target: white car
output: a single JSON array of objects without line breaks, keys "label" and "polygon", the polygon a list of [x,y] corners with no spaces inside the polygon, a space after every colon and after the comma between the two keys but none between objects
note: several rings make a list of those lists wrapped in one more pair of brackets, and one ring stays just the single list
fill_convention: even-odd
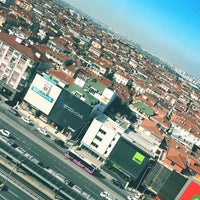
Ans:
[{"label": "white car", "polygon": [[28,124],[32,123],[31,122],[31,120],[27,117],[21,117],[22,120]]},{"label": "white car", "polygon": [[8,143],[10,141],[7,137],[0,135],[0,140],[5,143]]},{"label": "white car", "polygon": [[10,137],[11,134],[10,131],[4,129],[0,129],[0,132],[3,136]]},{"label": "white car", "polygon": [[24,153],[23,155],[30,160],[31,159],[34,157],[28,153]]},{"label": "white car", "polygon": [[56,174],[56,178],[63,182],[64,184],[66,179],[63,175],[59,174]]},{"label": "white car", "polygon": [[106,191],[103,192],[101,192],[100,195],[103,199],[110,200],[115,200],[117,199]]},{"label": "white car", "polygon": [[127,199],[130,200],[138,200],[136,198],[131,196],[127,196]]},{"label": "white car", "polygon": [[43,128],[38,128],[37,130],[42,134],[46,136],[49,136],[48,132]]},{"label": "white car", "polygon": [[24,149],[20,147],[16,147],[15,150],[22,154],[24,154],[26,152],[25,149]]}]

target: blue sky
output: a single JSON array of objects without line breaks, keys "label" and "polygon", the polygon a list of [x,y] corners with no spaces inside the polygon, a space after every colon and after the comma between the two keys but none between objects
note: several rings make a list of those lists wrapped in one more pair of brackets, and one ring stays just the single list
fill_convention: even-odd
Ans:
[{"label": "blue sky", "polygon": [[115,30],[137,43],[150,52],[157,55],[177,67],[196,77],[200,81],[200,1],[198,0],[66,0],[68,3],[94,18],[113,28]]}]

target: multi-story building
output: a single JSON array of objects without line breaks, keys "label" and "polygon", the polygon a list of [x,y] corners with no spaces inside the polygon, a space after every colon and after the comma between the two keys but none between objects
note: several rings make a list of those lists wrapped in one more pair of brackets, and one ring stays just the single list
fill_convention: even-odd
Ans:
[{"label": "multi-story building", "polygon": [[37,66],[39,62],[47,61],[47,59],[43,56],[41,54],[38,50],[32,47],[27,46],[23,43],[21,39],[20,39],[15,36],[4,33],[0,33],[0,93],[7,98],[7,99],[12,100],[16,94],[24,91],[28,84],[28,82]]},{"label": "multi-story building", "polygon": [[102,161],[106,160],[108,157],[110,153],[120,137],[120,135],[124,130],[115,122],[111,119],[105,115],[104,114],[94,119],[87,131],[81,142],[81,147],[88,149],[93,152],[93,155]]},{"label": "multi-story building", "polygon": [[88,92],[100,102],[100,103],[95,106],[92,111],[91,115],[94,116],[98,116],[102,114],[105,110],[113,101],[117,96],[117,93],[111,89],[110,89],[100,81],[102,81],[100,77],[100,80],[97,79],[99,78],[87,79],[86,81],[80,78],[76,78],[75,83],[76,84],[83,88],[84,90]]},{"label": "multi-story building", "polygon": [[156,157],[156,153],[157,147],[150,142],[143,138],[139,134],[132,132],[128,132],[128,126],[131,124],[124,125],[124,123],[118,123],[103,114],[93,120],[90,126],[82,139],[80,147],[85,150],[89,152],[100,161],[104,164],[108,165],[109,162],[110,168],[116,168],[115,172],[122,174],[126,181],[129,179],[137,182],[142,175],[142,174],[149,166],[149,161]]}]

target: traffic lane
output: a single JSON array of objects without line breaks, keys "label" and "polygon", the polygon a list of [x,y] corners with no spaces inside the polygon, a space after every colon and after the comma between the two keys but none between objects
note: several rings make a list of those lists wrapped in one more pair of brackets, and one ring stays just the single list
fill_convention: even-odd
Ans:
[{"label": "traffic lane", "polygon": [[[40,139],[43,138],[42,139],[46,137],[41,137],[40,137],[41,135],[34,132],[34,127],[33,129],[30,125],[22,123],[22,126],[25,126],[30,134],[31,131],[32,135],[31,133],[30,138],[28,137],[26,138],[28,139],[32,138],[33,135],[38,137],[38,135]],[[35,155],[35,157],[40,156],[42,157],[42,160],[44,160],[44,158],[49,157],[48,161],[47,162],[50,163],[49,161],[52,161],[52,155],[51,153],[48,157],[47,154],[48,152],[41,156],[43,153],[44,152],[43,149],[41,151],[34,151]],[[59,173],[61,173],[63,176],[63,170],[66,172],[68,168],[68,167],[65,169],[62,169],[63,165],[62,163],[61,166],[58,166],[59,161],[58,163],[57,160],[54,164],[52,163],[53,166],[57,166],[55,168],[51,167],[53,169]],[[28,141],[24,140],[24,136],[28,136],[28,135],[21,134],[21,131],[17,134],[19,137],[20,133],[22,136],[23,137],[19,139],[19,142],[23,142],[24,147],[25,146],[31,142],[33,141],[31,139],[30,142],[26,142]],[[77,171],[76,173],[77,169],[81,174],[85,172],[84,171],[78,167],[76,165],[72,164],[72,168],[77,168],[74,174],[73,172],[72,175],[75,175],[79,180],[79,174],[77,177]],[[63,149],[58,149],[58,148],[56,149],[60,151],[59,152],[63,154],[66,151]],[[110,184],[109,188],[113,188],[112,185],[113,184]],[[86,173],[87,177],[90,176],[90,175]],[[119,195],[123,194],[120,192],[118,192]],[[69,180],[71,176],[67,176]],[[30,148],[30,145],[28,145],[27,148]],[[70,174],[69,171],[68,173],[64,173],[66,174]],[[103,190],[99,190],[98,193],[101,191]],[[18,118],[17,120],[18,120],[22,121]],[[105,182],[103,181],[104,182],[100,181],[105,184]],[[98,183],[97,183],[99,185],[103,185]],[[45,141],[46,144],[46,140],[42,140]],[[55,146],[54,144],[54,148],[55,150]],[[50,142],[52,142],[51,139]],[[108,184],[105,185],[108,186]],[[38,148],[36,149],[38,150]],[[68,164],[70,164],[69,162]],[[21,125],[21,122],[20,123]],[[49,145],[49,142],[48,143]],[[71,173],[71,170],[70,171]],[[82,177],[81,178],[82,180]]]},{"label": "traffic lane", "polygon": [[[43,134],[42,136],[38,133],[34,131],[35,128],[23,122],[22,122],[20,118],[14,117],[18,119],[14,121],[19,121],[22,126],[27,129],[29,133],[25,135],[21,133],[21,128],[20,131],[19,131],[14,128],[8,124],[3,125],[5,128],[9,126],[10,126],[11,132],[12,130],[16,138],[17,144],[28,149],[31,147],[33,148],[28,152],[32,155],[43,162],[45,164],[46,162],[48,167],[49,166],[54,170],[59,173],[63,175],[72,182],[77,185],[83,185],[82,189],[83,189],[91,194],[91,193],[95,194],[99,194],[103,189],[100,187],[94,187],[94,183],[92,182],[88,182],[88,180],[85,180],[85,178],[81,176],[77,173],[77,169],[80,173],[83,173],[83,170],[76,166],[77,165],[72,164],[72,168],[70,168],[65,164],[67,163],[62,163],[58,160],[52,159],[52,154],[47,151],[45,152],[43,148],[40,147],[42,146],[36,146],[33,141],[30,139],[33,135],[39,137],[39,139],[44,139]],[[108,187],[113,189],[112,185],[107,182],[103,181],[104,185],[105,183]],[[115,189],[113,190],[119,194],[124,196],[123,193],[119,192]],[[65,152],[63,149],[59,150],[62,154]],[[74,172],[73,168],[77,168]],[[102,184],[96,183],[96,185],[100,185]],[[49,140],[50,141],[48,144],[53,141]],[[46,137],[45,140],[42,140],[46,142]],[[33,143],[32,145],[29,144]],[[90,176],[89,174],[86,175]],[[73,181],[72,179],[73,176]]]},{"label": "traffic lane", "polygon": [[[23,147],[26,150],[31,148],[32,149],[27,152],[32,155],[39,160],[43,162],[44,165],[49,166],[54,170],[59,173],[63,175],[75,184],[79,186],[85,191],[90,194],[95,195],[96,198],[98,198],[98,195],[103,189],[93,182],[91,182],[87,179],[91,176],[78,167],[72,163],[70,161],[62,162],[61,160],[53,156],[52,155],[52,154],[42,147],[34,143],[28,136],[29,133],[28,133],[26,129],[27,134],[25,135],[22,134],[21,131],[14,129],[18,126],[15,126],[15,128],[7,123],[8,121],[5,122],[1,120],[1,125],[5,128],[9,129],[15,135],[13,136],[17,135],[16,138],[16,144]],[[76,172],[78,171],[81,173],[86,173],[87,177],[80,175],[80,174]],[[66,163],[66,162],[70,165],[71,163],[72,167],[69,167]],[[64,159],[64,158],[63,154],[59,155]],[[75,170],[72,168],[76,168]]]},{"label": "traffic lane", "polygon": [[[4,189],[1,191],[0,192],[0,199],[7,200],[23,200],[21,199],[28,200],[32,200],[35,198],[30,197],[28,194],[21,190],[18,186],[13,184],[14,183],[11,183],[9,179],[6,182],[6,189]],[[3,183],[5,180],[5,178],[4,177],[0,175],[0,179]]]}]

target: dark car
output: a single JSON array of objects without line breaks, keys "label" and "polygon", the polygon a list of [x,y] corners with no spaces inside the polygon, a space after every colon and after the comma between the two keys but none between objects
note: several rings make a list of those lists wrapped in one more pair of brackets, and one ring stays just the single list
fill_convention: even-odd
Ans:
[{"label": "dark car", "polygon": [[111,182],[115,185],[120,188],[124,188],[122,183],[118,180],[112,179]]},{"label": "dark car", "polygon": [[64,147],[65,144],[64,141],[63,141],[59,139],[55,139],[54,142],[59,145],[59,146]]}]

